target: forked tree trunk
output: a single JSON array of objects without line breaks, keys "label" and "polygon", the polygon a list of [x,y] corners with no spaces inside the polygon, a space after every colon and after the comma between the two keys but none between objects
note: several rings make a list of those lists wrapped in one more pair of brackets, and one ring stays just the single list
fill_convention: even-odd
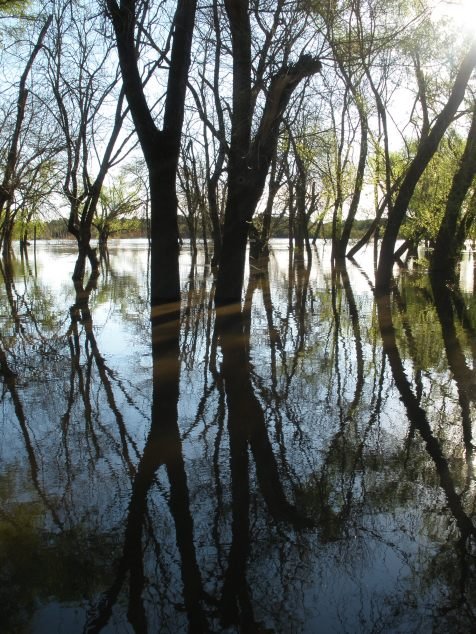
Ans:
[{"label": "forked tree trunk", "polygon": [[304,54],[293,64],[280,68],[270,80],[262,116],[256,135],[252,138],[252,125],[254,102],[251,86],[252,75],[251,34],[248,0],[224,0],[231,32],[233,59],[233,105],[231,139],[228,166],[228,196],[226,206],[222,248],[215,295],[216,304],[222,304],[240,301],[244,278],[248,232],[258,201],[261,197],[278,140],[279,128],[286,108],[292,94],[302,80],[318,72],[322,66],[319,60]]},{"label": "forked tree trunk", "polygon": [[196,0],[178,0],[173,22],[173,31],[170,63],[164,109],[163,130],[158,129],[147,103],[137,61],[136,36],[136,0],[106,0],[115,33],[125,93],[139,140],[149,172],[150,196],[151,280],[151,302],[153,306],[161,303],[175,301],[180,298],[179,257],[179,236],[177,218],[176,174],[178,165],[186,88],[191,55],[192,34],[195,20]]}]

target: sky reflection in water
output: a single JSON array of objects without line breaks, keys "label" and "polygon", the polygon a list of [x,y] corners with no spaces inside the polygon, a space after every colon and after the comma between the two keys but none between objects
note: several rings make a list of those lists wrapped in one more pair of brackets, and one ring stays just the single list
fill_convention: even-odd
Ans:
[{"label": "sky reflection in water", "polygon": [[70,280],[76,254],[71,243],[40,243],[26,266],[18,258],[2,277],[0,327],[1,414],[0,419],[0,620],[2,632],[323,632],[468,631],[475,627],[475,494],[473,436],[475,412],[476,307],[472,292],[471,259],[464,264],[462,292],[436,288],[417,270],[400,276],[394,299],[375,302],[368,282],[372,277],[371,254],[332,276],[326,246],[317,247],[311,268],[291,261],[285,244],[276,244],[267,271],[252,266],[241,311],[236,305],[215,314],[209,297],[213,278],[200,253],[195,263],[187,249],[182,254],[183,303],[156,320],[151,338],[147,284],[148,261],[145,241],[113,241],[96,288],[75,288]]}]

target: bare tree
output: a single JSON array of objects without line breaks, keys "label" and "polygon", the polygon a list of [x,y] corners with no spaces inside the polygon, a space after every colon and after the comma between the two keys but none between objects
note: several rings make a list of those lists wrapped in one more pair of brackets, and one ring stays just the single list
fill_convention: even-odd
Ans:
[{"label": "bare tree", "polygon": [[[3,177],[0,186],[0,218],[1,228],[0,241],[3,242],[4,251],[9,252],[14,219],[14,215],[10,213],[10,208],[18,181],[21,138],[26,114],[29,92],[27,86],[27,81],[36,58],[42,48],[45,37],[52,20],[50,15],[43,25],[36,41],[32,48],[20,78],[16,108],[16,117],[8,147],[5,163],[3,169]],[[29,156],[29,162],[33,158]]]},{"label": "bare tree", "polygon": [[87,258],[94,276],[98,273],[99,265],[95,249],[91,246],[92,226],[102,187],[109,170],[120,162],[130,149],[130,132],[120,136],[127,113],[124,94],[119,87],[120,79],[111,46],[104,46],[104,39],[97,29],[95,16],[89,13],[87,7],[82,14],[66,0],[57,4],[54,16],[54,26],[48,46],[48,64],[47,73],[55,101],[55,115],[64,140],[65,156],[62,188],[69,205],[68,229],[78,242],[78,257],[73,276],[75,280],[83,280]]},{"label": "bare tree", "polygon": [[[192,36],[195,20],[196,0],[178,0],[173,17],[169,22],[165,5],[159,9],[157,18],[170,25],[161,49],[149,36],[154,25],[144,28],[149,6],[135,0],[107,0],[107,8],[113,25],[119,57],[124,89],[140,144],[148,167],[150,187],[151,221],[151,297],[152,305],[180,299],[180,285],[178,261],[179,239],[177,216],[176,176],[179,157],[187,80],[191,57]],[[142,53],[137,40],[143,35],[147,37],[152,50],[163,63],[168,56],[169,60],[166,86],[163,90],[164,103],[162,129],[158,127],[151,106],[146,97],[139,67]],[[148,61],[144,52],[144,64]]]}]

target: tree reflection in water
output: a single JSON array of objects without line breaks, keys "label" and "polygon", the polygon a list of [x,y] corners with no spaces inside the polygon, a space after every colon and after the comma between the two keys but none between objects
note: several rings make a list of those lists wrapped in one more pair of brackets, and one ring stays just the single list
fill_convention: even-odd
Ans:
[{"label": "tree reflection in water", "polygon": [[243,305],[213,309],[213,277],[202,259],[182,253],[184,302],[153,310],[151,331],[146,292],[147,253],[140,245],[127,245],[102,258],[103,276],[71,286],[68,269],[75,261],[61,245],[54,257],[64,260],[64,280],[47,281],[51,250],[40,244],[35,278],[27,261],[7,263],[3,268],[0,350],[2,385],[2,440],[0,444],[0,621],[4,632],[117,632],[265,632],[470,630],[475,627],[474,418],[475,299],[432,285],[422,276],[402,275],[392,299],[375,300],[358,267],[325,270],[328,253],[308,264],[277,248],[267,263],[252,261]]}]

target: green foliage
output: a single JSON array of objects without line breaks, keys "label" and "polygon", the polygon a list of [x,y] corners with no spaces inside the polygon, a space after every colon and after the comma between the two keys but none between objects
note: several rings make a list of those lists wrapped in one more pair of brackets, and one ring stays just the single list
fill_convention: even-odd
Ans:
[{"label": "green foliage", "polygon": [[142,203],[139,193],[141,189],[139,185],[131,185],[127,178],[127,174],[124,172],[115,179],[110,187],[103,187],[101,191],[99,202],[93,224],[99,233],[99,239],[105,243],[110,235],[123,231],[127,231],[137,227],[136,219],[132,217],[138,210]]},{"label": "green foliage", "polygon": [[37,229],[37,237],[40,239],[61,239],[70,238],[71,236],[68,232],[67,224],[65,220],[61,218],[54,219],[44,222],[38,222]]},{"label": "green foliage", "polygon": [[[0,476],[0,502],[2,510],[0,516],[0,620],[4,634],[16,634],[29,631],[28,624],[39,603],[54,597],[62,602],[81,601],[107,584],[105,570],[109,575],[111,559],[115,550],[113,535],[89,533],[80,522],[74,529],[52,532],[45,529],[44,524],[48,511],[38,499],[30,484],[26,486],[31,497],[29,501],[25,500],[25,490],[19,495],[16,479],[16,467],[12,466]],[[10,502],[20,497],[22,501]]]},{"label": "green foliage", "polygon": [[31,6],[30,0],[0,0],[0,14],[19,17],[24,15],[26,10]]},{"label": "green foliage", "polygon": [[[415,370],[434,371],[443,371],[446,363],[444,344],[441,334],[441,326],[439,322],[435,306],[433,302],[428,279],[426,275],[413,275],[408,279],[402,278],[401,296],[394,309],[394,324],[400,353],[404,359],[412,360],[415,365]],[[405,328],[405,324],[410,324],[413,338],[409,342]],[[405,313],[402,312],[404,306]]]},{"label": "green foliage", "polygon": [[[429,164],[416,188],[409,207],[408,213],[401,232],[402,238],[417,240],[425,239],[431,241],[435,240],[445,209],[446,203],[454,174],[458,166],[464,147],[464,140],[453,130],[442,142],[438,151]],[[402,157],[394,154],[394,160],[403,162]]]}]

